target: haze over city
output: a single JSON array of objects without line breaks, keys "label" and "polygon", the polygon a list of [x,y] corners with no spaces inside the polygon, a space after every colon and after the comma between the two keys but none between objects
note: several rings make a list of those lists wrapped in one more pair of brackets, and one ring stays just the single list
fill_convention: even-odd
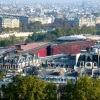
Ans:
[{"label": "haze over city", "polygon": [[[28,3],[26,4],[35,3],[70,3],[75,2],[76,3],[78,1],[82,2],[83,1],[94,1],[94,0],[1,0],[0,2],[12,3],[16,2],[17,3],[22,3],[23,4]],[[95,0],[96,1],[94,2],[98,1],[100,0]]]}]

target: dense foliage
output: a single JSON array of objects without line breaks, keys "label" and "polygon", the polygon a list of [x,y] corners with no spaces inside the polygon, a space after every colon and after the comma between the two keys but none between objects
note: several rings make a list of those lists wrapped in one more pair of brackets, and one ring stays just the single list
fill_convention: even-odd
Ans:
[{"label": "dense foliage", "polygon": [[72,83],[68,83],[65,87],[65,90],[63,94],[62,92],[61,100],[100,100],[100,79],[94,79],[87,77],[89,76],[84,76],[86,77],[79,78],[76,84]]},{"label": "dense foliage", "polygon": [[[28,36],[27,40],[26,41],[26,42],[39,41],[51,41],[59,37],[64,36],[72,35],[77,34],[75,35],[84,34],[96,34],[97,33],[97,29],[95,27],[81,28],[83,29],[72,28],[66,29],[68,28],[61,28],[59,27],[57,28],[53,31],[50,32],[46,34],[42,33],[33,33],[33,35],[32,36]],[[100,30],[98,30],[98,34],[99,32]]]},{"label": "dense foliage", "polygon": [[6,27],[8,28],[0,28],[0,33],[4,32],[5,34],[5,32],[9,33],[10,32],[14,32],[19,31],[19,28],[15,27],[16,28],[12,28]]},{"label": "dense foliage", "polygon": [[24,41],[24,37],[16,37],[15,35],[11,35],[7,38],[2,39],[1,37],[0,42],[0,47],[7,47],[14,44],[19,43],[23,43]]},{"label": "dense foliage", "polygon": [[[40,23],[42,22],[33,22],[35,23],[31,23],[27,26],[20,27],[21,29],[21,31],[32,31],[33,33],[32,35],[28,36],[29,37],[25,40],[27,41],[24,41],[24,38],[19,38],[14,36],[16,35],[12,35],[8,37],[10,38],[1,39],[0,42],[0,46],[3,47],[18,43],[26,42],[27,43],[35,41],[50,41],[54,40],[59,37],[64,36],[72,35],[77,34],[75,35],[84,34],[98,34],[99,36],[100,32],[100,25],[97,25],[97,27],[87,27],[89,28],[83,27],[82,29],[74,28],[70,28],[66,27],[68,28],[63,27],[59,26],[61,27],[56,27],[56,28],[55,30],[42,33],[42,30],[40,29],[43,29],[47,27],[50,27],[48,26],[44,26]],[[8,33],[8,29],[6,29],[7,31]],[[38,30],[39,32],[36,31]]]},{"label": "dense foliage", "polygon": [[[95,34],[99,34],[100,33],[100,29],[98,28],[96,28],[92,27],[79,29],[75,28],[68,28],[70,29],[62,28],[59,27],[57,28],[53,31],[46,33],[38,33],[34,32],[30,37],[29,35],[25,42],[30,43],[28,42],[39,41],[51,41],[59,37],[64,36],[72,35],[77,34],[89,34],[90,33]],[[9,46],[15,44],[24,42],[24,38],[22,37],[16,37],[15,35],[11,35],[7,38],[3,39],[0,40],[0,47],[4,47]]]},{"label": "dense foliage", "polygon": [[47,83],[43,81],[40,81],[37,77],[33,76],[29,76],[23,77],[19,75],[13,78],[13,82],[9,83],[6,87],[2,86],[2,88],[3,94],[4,94],[2,99],[9,100],[56,100],[56,96],[55,89],[56,89],[54,84],[52,83]]},{"label": "dense foliage", "polygon": [[2,79],[4,75],[4,73],[0,72],[0,79]]},{"label": "dense foliage", "polygon": [[[57,96],[59,100],[100,100],[100,79],[94,79],[90,78],[87,76],[81,78],[80,77],[76,83],[68,82],[68,84],[62,86],[64,87],[57,90],[59,90],[58,92],[56,91],[57,89],[55,84],[53,83],[48,83],[40,80],[35,76],[29,76],[23,77],[19,75],[17,75],[17,76],[13,78],[13,82],[10,83],[6,86],[3,85],[1,89],[1,90],[3,94],[2,98],[0,98],[0,99],[5,100],[57,100]],[[61,95],[58,95],[59,94]]]},{"label": "dense foliage", "polygon": [[19,31],[29,31],[27,32],[32,31],[33,32],[44,28],[44,24],[43,26],[42,23],[39,21],[35,21],[37,22],[32,23],[34,22],[31,22],[27,25],[28,24],[24,25],[20,25]]}]

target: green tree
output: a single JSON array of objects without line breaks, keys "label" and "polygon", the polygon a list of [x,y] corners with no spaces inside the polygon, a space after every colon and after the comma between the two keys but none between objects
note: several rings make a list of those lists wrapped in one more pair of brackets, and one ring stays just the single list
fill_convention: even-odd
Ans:
[{"label": "green tree", "polygon": [[2,72],[0,72],[0,79],[2,79],[4,75],[4,73]]},{"label": "green tree", "polygon": [[10,35],[9,38],[10,43],[14,43],[18,42],[17,37],[14,35]]},{"label": "green tree", "polygon": [[34,28],[37,29],[41,29],[42,27],[42,23],[40,21],[36,21],[35,23],[34,21]]},{"label": "green tree", "polygon": [[55,34],[51,34],[50,33],[46,34],[43,40],[47,41],[51,41],[57,38]]},{"label": "green tree", "polygon": [[63,33],[62,28],[58,27],[55,31],[57,31],[57,37],[63,36]]},{"label": "green tree", "polygon": [[79,78],[76,84],[74,83],[68,83],[66,86],[65,94],[62,94],[61,98],[63,99],[61,100],[68,100],[66,99],[71,100],[100,100],[100,79],[94,79],[87,77],[89,76],[84,76],[86,77]]},{"label": "green tree", "polygon": [[30,22],[28,26],[28,28],[31,32],[32,31],[39,29],[43,29],[43,26],[41,22],[39,21],[35,21],[37,22],[32,23],[34,22]]},{"label": "green tree", "polygon": [[10,42],[7,37],[6,39],[0,40],[0,45],[1,47],[5,47],[10,45]]},{"label": "green tree", "polygon": [[46,89],[45,91],[46,95],[46,100],[56,100],[57,99],[56,86],[54,83],[47,83],[45,90]]},{"label": "green tree", "polygon": [[45,34],[41,33],[34,33],[32,34],[34,35],[27,37],[31,39],[27,39],[27,41],[32,41],[30,40],[35,41],[41,41],[46,40],[47,41],[51,41],[57,38],[63,36],[74,35],[78,34],[76,35],[81,34],[91,34],[89,33],[93,34],[97,34],[95,33],[100,34],[100,29],[94,28],[96,27],[92,27],[84,28],[84,27],[80,29],[74,28],[70,28],[66,29],[68,28],[63,28],[57,27],[56,29],[52,31],[47,33],[48,34],[44,33]]},{"label": "green tree", "polygon": [[[23,77],[19,75],[18,75],[13,78],[13,82],[10,83],[6,86],[2,88],[3,94],[4,94],[4,98],[7,100],[51,100],[46,98],[54,98],[55,98],[54,91],[51,89],[54,89],[54,85],[46,83],[46,82],[40,80],[35,76],[29,76],[29,75],[25,77]],[[53,100],[55,99],[51,99]]]},{"label": "green tree", "polygon": [[[27,31],[27,29],[28,31],[27,26],[23,26],[22,29],[22,31]],[[21,28],[21,27],[20,26],[20,28]]]},{"label": "green tree", "polygon": [[31,37],[32,40],[35,41],[36,41],[39,35],[37,34],[39,33],[33,33]]},{"label": "green tree", "polygon": [[[85,76],[85,77],[79,79],[77,83],[77,86],[78,90],[83,91],[85,95],[85,98],[87,98],[87,100],[100,100],[99,96],[100,98],[100,80],[98,79],[96,79],[92,80],[94,79],[87,77],[89,76]],[[99,85],[96,85],[97,81]],[[94,82],[94,80],[95,80],[95,81]],[[98,90],[99,90],[99,91],[98,92]]]}]

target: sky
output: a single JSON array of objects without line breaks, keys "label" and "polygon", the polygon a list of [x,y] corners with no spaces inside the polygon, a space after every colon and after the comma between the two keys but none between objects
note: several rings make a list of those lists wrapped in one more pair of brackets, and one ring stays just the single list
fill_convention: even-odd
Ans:
[{"label": "sky", "polygon": [[17,1],[19,2],[17,3],[37,3],[35,2],[40,3],[63,3],[72,2],[83,1],[85,0],[0,0],[0,2],[6,2],[11,3]]},{"label": "sky", "polygon": [[77,1],[91,1],[95,3],[96,1],[100,1],[100,0],[4,0],[0,0],[0,3],[4,2],[9,3],[15,3],[15,1],[17,1],[20,5],[20,3],[23,4],[28,4],[41,3],[66,3],[71,2],[69,3],[73,2],[71,3],[77,3]]}]

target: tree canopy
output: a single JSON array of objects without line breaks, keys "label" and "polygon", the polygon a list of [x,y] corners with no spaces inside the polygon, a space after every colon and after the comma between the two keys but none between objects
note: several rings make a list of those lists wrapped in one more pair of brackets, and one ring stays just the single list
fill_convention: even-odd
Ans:
[{"label": "tree canopy", "polygon": [[2,79],[4,75],[4,73],[2,72],[0,72],[0,79]]},{"label": "tree canopy", "polygon": [[24,42],[24,38],[22,37],[16,37],[15,35],[11,35],[7,38],[2,39],[1,37],[0,43],[0,47],[7,47],[11,45],[13,45],[17,43],[18,43],[22,42],[20,43]]},{"label": "tree canopy", "polygon": [[62,100],[100,100],[100,79],[96,79],[90,78],[87,76],[82,77],[78,79],[76,83],[71,82],[67,82],[69,83],[62,85],[64,86],[60,88],[58,92],[56,91],[57,89],[55,84],[53,83],[48,83],[44,81],[40,80],[35,76],[31,76],[29,75],[25,77],[23,77],[19,75],[18,75],[14,77],[12,82],[10,83],[6,86],[2,86],[1,90],[3,94],[3,98],[0,98],[0,99],[7,100],[56,100],[58,96],[57,94],[60,93],[59,99]]},{"label": "tree canopy", "polygon": [[64,92],[66,93],[64,95],[63,93],[61,97],[62,99],[60,100],[100,100],[100,79],[95,79],[87,77],[89,76],[84,76],[86,77],[79,78],[76,84],[72,83],[69,82],[65,87],[66,88]]},{"label": "tree canopy", "polygon": [[76,34],[74,35],[85,34],[96,34],[98,32],[98,35],[100,30],[98,28],[98,30],[94,27],[82,28],[83,29],[71,28],[66,29],[68,28],[61,28],[59,27],[57,28],[53,31],[46,33],[36,33],[34,32],[32,36],[28,36],[28,39],[27,37],[26,42],[39,41],[51,41],[59,37],[64,36],[73,35]]},{"label": "tree canopy", "polygon": [[17,76],[13,78],[13,82],[9,83],[7,86],[3,87],[3,88],[2,90],[4,95],[3,98],[7,100],[55,100],[56,98],[56,94],[54,93],[55,87],[56,86],[52,83],[47,83],[38,79],[36,76],[29,76],[29,75],[25,77],[23,77],[19,75],[17,75]]}]

